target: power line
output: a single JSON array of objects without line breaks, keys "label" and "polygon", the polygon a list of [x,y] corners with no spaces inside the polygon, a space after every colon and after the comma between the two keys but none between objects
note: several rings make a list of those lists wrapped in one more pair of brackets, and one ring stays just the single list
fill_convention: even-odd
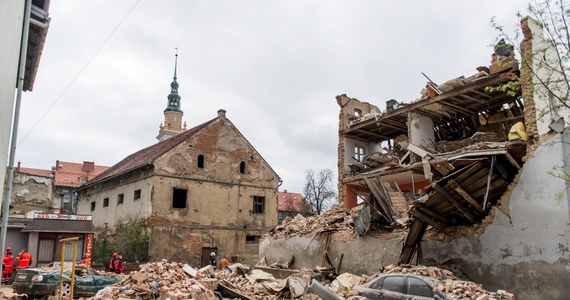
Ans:
[{"label": "power line", "polygon": [[32,127],[22,138],[17,145],[22,144],[27,137],[39,124],[53,107],[58,103],[68,90],[84,71],[88,67],[91,62],[98,54],[114,34],[130,14],[138,4],[142,0],[136,0],[130,9],[126,13],[120,21],[114,28],[97,49],[94,53],[87,61],[79,71],[72,79],[69,83],[56,98],[52,103],[36,122]]}]

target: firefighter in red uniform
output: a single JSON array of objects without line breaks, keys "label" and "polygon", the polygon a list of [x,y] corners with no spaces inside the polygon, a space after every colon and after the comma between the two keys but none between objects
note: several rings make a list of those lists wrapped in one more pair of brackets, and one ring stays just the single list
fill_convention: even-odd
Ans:
[{"label": "firefighter in red uniform", "polygon": [[122,274],[124,270],[124,264],[121,255],[117,255],[116,259],[114,262],[114,272],[117,274]]},{"label": "firefighter in red uniform", "polygon": [[115,262],[117,259],[118,254],[117,253],[113,253],[112,255],[112,259],[111,259],[108,267],[110,272],[115,272]]},{"label": "firefighter in red uniform", "polygon": [[13,271],[14,262],[13,259],[11,246],[6,248],[6,253],[3,258],[2,282],[3,283],[8,283],[11,275]]},{"label": "firefighter in red uniform", "polygon": [[28,249],[23,249],[16,258],[17,267],[16,270],[18,270],[22,268],[26,268],[30,266],[32,264],[33,258],[32,260],[32,255],[26,250]]}]

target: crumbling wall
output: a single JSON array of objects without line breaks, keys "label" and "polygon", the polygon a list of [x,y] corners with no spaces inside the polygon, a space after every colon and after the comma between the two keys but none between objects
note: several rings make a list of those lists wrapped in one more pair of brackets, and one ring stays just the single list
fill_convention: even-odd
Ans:
[{"label": "crumbling wall", "polygon": [[[402,238],[397,236],[392,236],[388,238],[379,238],[372,235],[367,235],[355,238],[355,240],[347,241],[337,238],[333,234],[330,240],[327,251],[329,257],[337,272],[341,273],[348,272],[356,275],[369,274],[374,274],[383,266],[390,264],[397,264],[402,246]],[[327,263],[323,256],[325,240],[324,236],[317,237],[313,240],[311,236],[294,236],[289,238],[269,239],[264,239],[260,244],[260,257],[265,256],[269,264],[279,261],[283,263],[289,261],[294,254],[295,258],[292,268],[296,269],[307,268],[313,269],[317,266],[327,266]]]},{"label": "crumbling wall", "polygon": [[14,172],[14,178],[12,190],[11,201],[12,206],[11,213],[14,214],[20,214],[24,215],[30,211],[36,210],[44,212],[51,212],[51,197],[52,199],[51,177],[46,177],[26,174],[24,173]]},{"label": "crumbling wall", "polygon": [[506,289],[516,291],[516,299],[566,299],[570,293],[570,225],[569,196],[567,190],[569,183],[564,180],[564,169],[558,168],[565,165],[565,158],[570,155],[570,129],[562,135],[557,134],[553,139],[537,148],[534,157],[525,164],[518,183],[512,190],[509,200],[509,216],[497,208],[492,223],[486,226],[482,234],[473,234],[449,241],[426,240],[422,242],[424,257],[427,262],[458,267],[474,281],[482,283],[487,290]]}]

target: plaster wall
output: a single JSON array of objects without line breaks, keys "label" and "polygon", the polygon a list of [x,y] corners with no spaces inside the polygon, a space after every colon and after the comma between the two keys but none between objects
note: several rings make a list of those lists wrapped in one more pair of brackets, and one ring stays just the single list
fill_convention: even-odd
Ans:
[{"label": "plaster wall", "polygon": [[419,146],[425,146],[429,145],[435,141],[435,137],[433,129],[434,125],[433,121],[431,118],[415,113],[408,113],[408,127],[409,137],[410,143]]},{"label": "plaster wall", "polygon": [[[0,1],[0,32],[2,32],[0,52],[0,162],[0,178],[3,179],[6,173],[6,164],[8,157],[12,124],[12,119],[18,71],[19,59],[25,7],[25,1]],[[0,191],[4,191],[5,180],[0,180]],[[0,207],[3,202],[3,192],[0,195]]]},{"label": "plaster wall", "polygon": [[422,241],[422,247],[425,259],[440,264],[457,266],[473,280],[482,283],[488,290],[505,289],[515,293],[517,299],[566,299],[570,293],[570,234],[569,201],[567,191],[568,186],[566,181],[548,173],[563,175],[561,167],[564,166],[564,160],[570,153],[568,129],[564,135],[557,134],[551,141],[542,144],[535,152],[533,158],[525,164],[518,183],[512,190],[509,201],[509,215],[504,214],[501,210],[495,208],[495,216],[491,224],[487,225],[483,233],[479,235],[468,235],[448,242],[438,241]]},{"label": "plaster wall", "polygon": [[[113,184],[103,184],[97,185],[87,190],[80,191],[78,199],[78,204],[77,213],[82,214],[93,215],[93,224],[97,227],[102,227],[106,222],[110,228],[128,218],[144,218],[150,216],[153,190],[153,180],[147,175],[148,171],[139,171],[140,175],[135,178],[117,178]],[[135,191],[140,189],[140,198],[135,200]],[[104,199],[109,198],[109,205],[103,208]],[[120,194],[123,194],[123,203],[119,205],[118,200]],[[91,203],[95,201],[95,209],[91,211]]]},{"label": "plaster wall", "polygon": [[53,207],[51,199],[52,199],[51,177],[47,177],[37,176],[21,173],[15,171],[12,189],[11,202],[13,208],[9,211],[13,215],[25,215],[31,211],[51,212]]},{"label": "plaster wall", "polygon": [[[342,237],[337,237],[333,233],[328,249],[328,254],[333,264],[338,267],[340,263],[340,273],[348,272],[359,276],[363,274],[370,275],[379,271],[384,266],[390,264],[397,264],[402,245],[402,239],[395,236],[388,239],[378,238],[371,235],[367,235],[359,237],[352,241],[343,241]],[[312,236],[295,236],[287,238],[273,239],[264,239],[260,244],[259,257],[265,256],[269,264],[279,261],[284,262],[289,261],[294,254],[295,258],[292,268],[308,268],[313,269],[317,266],[323,266],[322,257],[324,240],[322,235],[318,235],[315,239],[311,241]]]}]

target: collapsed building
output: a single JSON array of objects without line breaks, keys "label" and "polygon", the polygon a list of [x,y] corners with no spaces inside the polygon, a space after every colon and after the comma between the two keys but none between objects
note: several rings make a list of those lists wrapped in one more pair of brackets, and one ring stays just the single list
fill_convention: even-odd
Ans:
[{"label": "collapsed building", "polygon": [[[418,100],[408,104],[389,99],[384,111],[377,106],[343,95],[335,97],[340,107],[338,157],[339,203],[336,216],[293,223],[312,229],[289,231],[283,227],[276,228],[262,244],[260,252],[271,260],[285,260],[293,254],[297,265],[325,265],[348,272],[370,274],[390,263],[406,264],[418,263],[447,266],[460,272],[489,289],[507,288],[517,292],[517,299],[563,299],[568,292],[569,248],[568,232],[569,216],[565,160],[568,150],[567,113],[564,109],[551,109],[545,114],[545,109],[560,106],[551,91],[557,91],[564,98],[568,91],[555,88],[547,92],[539,86],[541,70],[536,58],[526,54],[551,45],[543,39],[540,27],[533,19],[524,18],[521,23],[525,38],[521,46],[525,59],[519,68],[511,46],[501,42],[495,47],[490,67],[477,67],[477,73],[467,77],[461,76],[440,84],[429,81]],[[337,228],[342,223],[354,229],[353,235]]]}]

